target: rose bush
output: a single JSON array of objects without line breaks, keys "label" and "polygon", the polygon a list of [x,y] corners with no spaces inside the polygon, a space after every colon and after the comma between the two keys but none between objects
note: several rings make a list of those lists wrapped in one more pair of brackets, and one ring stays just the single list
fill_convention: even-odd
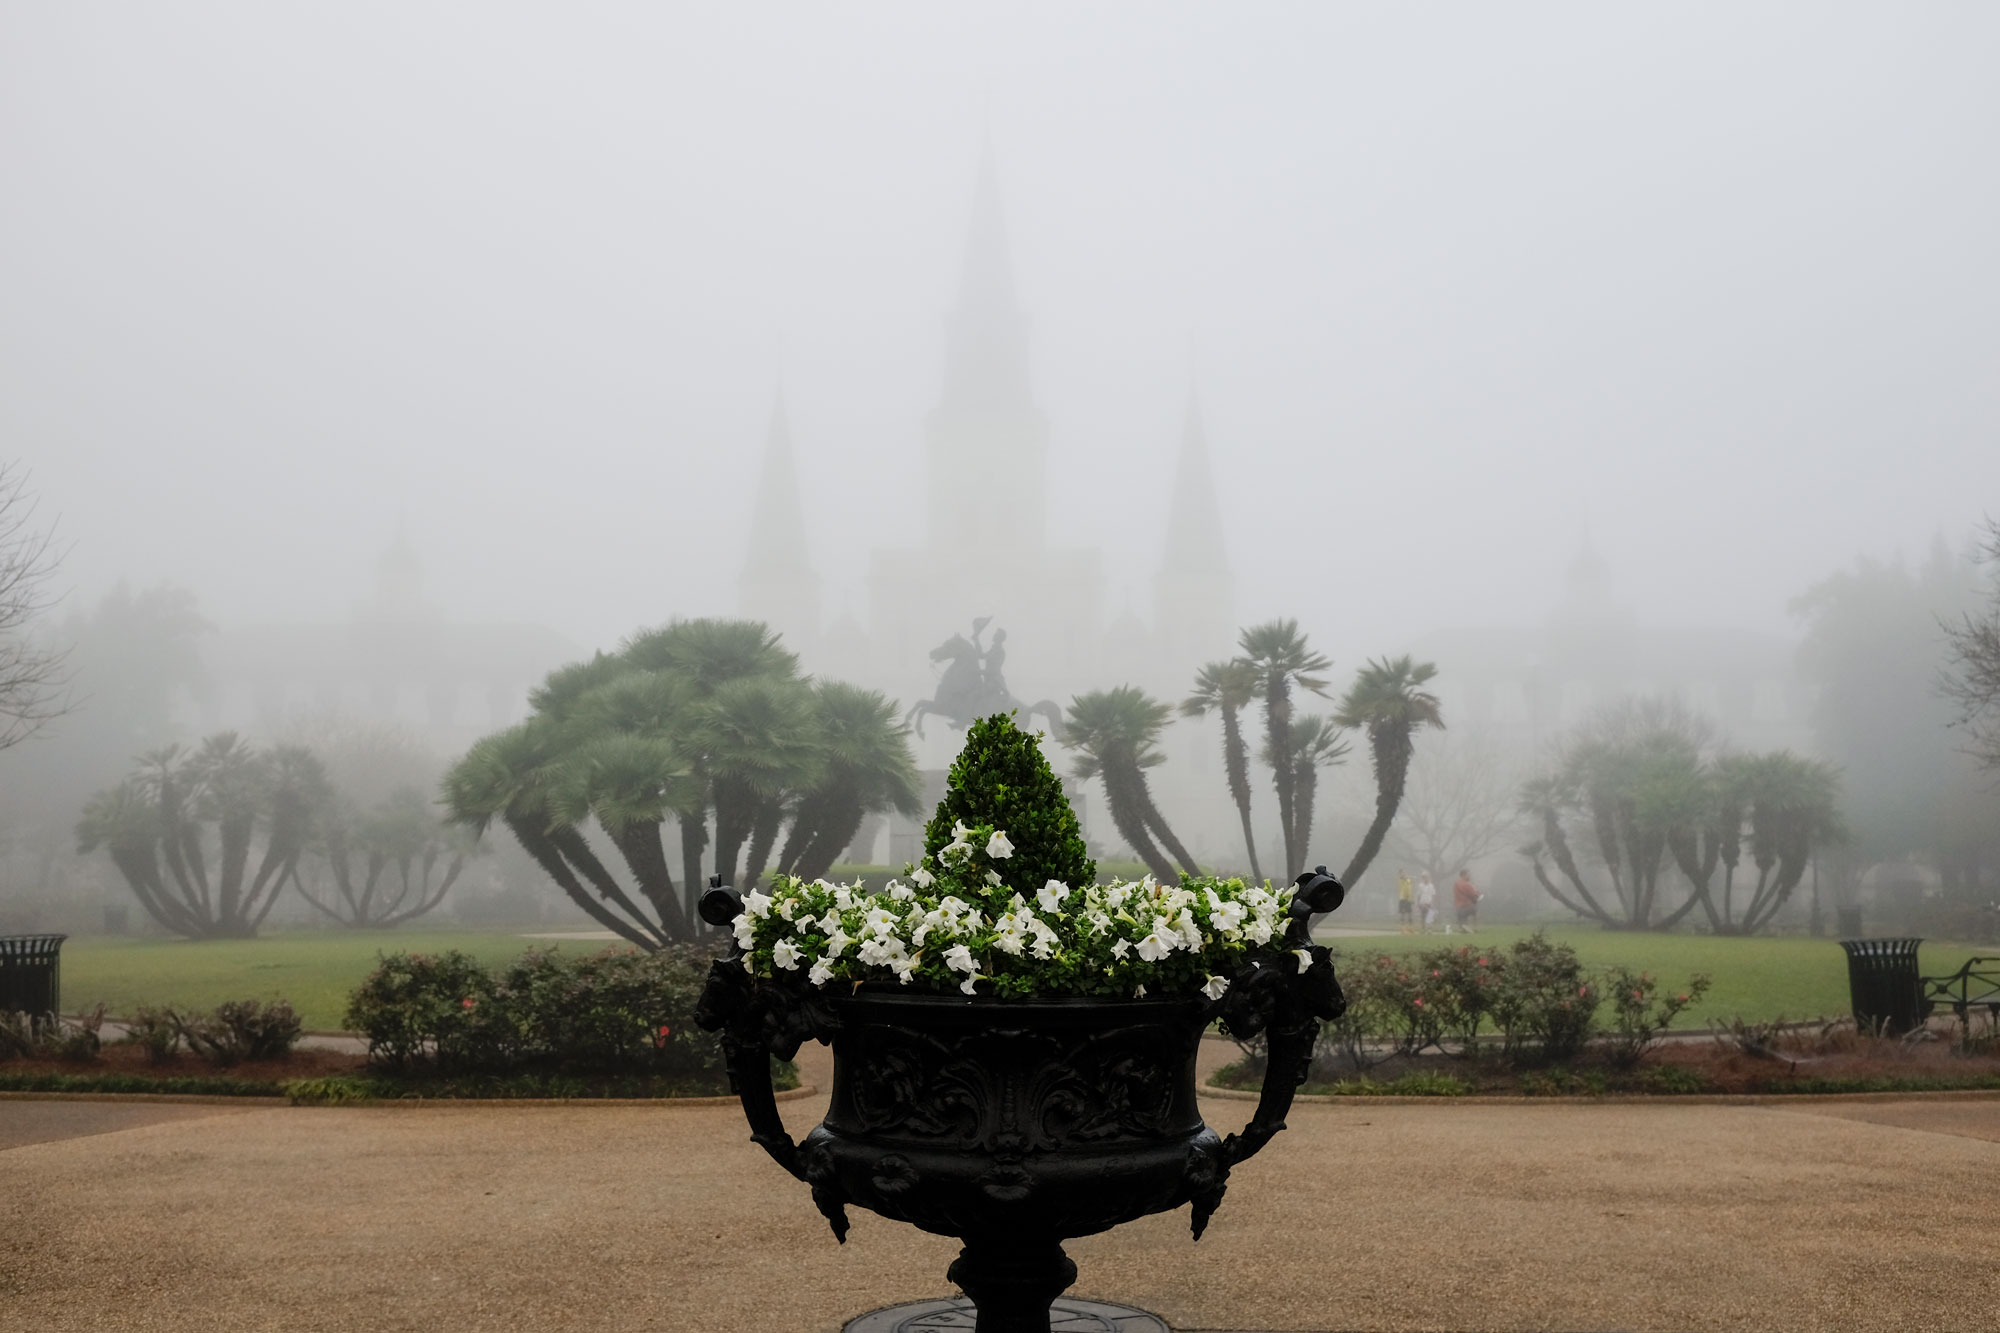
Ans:
[{"label": "rose bush", "polygon": [[372,1059],[389,1069],[408,1072],[421,1068],[443,1073],[510,1074],[525,1071],[656,1074],[692,1082],[720,1081],[721,1056],[714,1038],[697,1028],[692,1015],[714,951],[686,944],[647,953],[622,948],[581,956],[536,949],[494,971],[461,953],[387,955],[350,998],[346,1024],[368,1037]]}]

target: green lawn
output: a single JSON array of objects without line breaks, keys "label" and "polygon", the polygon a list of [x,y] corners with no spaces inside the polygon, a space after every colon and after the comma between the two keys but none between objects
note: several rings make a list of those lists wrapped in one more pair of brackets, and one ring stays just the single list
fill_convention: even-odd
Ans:
[{"label": "green lawn", "polygon": [[[1693,973],[1706,972],[1713,984],[1702,1004],[1690,1009],[1677,1026],[1703,1027],[1711,1020],[1833,1017],[1851,1012],[1845,955],[1835,940],[1795,936],[1742,938],[1608,931],[1584,927],[1547,927],[1547,936],[1571,944],[1587,967],[1623,966],[1652,973],[1663,985],[1678,986]],[[1443,946],[1500,949],[1533,932],[1524,927],[1491,927],[1469,937],[1456,935],[1350,937],[1324,940],[1345,953],[1384,952],[1398,954]],[[1926,941],[1920,948],[1919,965],[1925,976],[1955,971],[1970,956],[1983,952],[1979,947]],[[1985,954],[2000,953],[1989,945]]]},{"label": "green lawn", "polygon": [[[492,964],[512,959],[536,942],[502,930],[405,929],[385,933],[309,930],[245,940],[203,942],[75,937],[63,946],[62,961],[63,1006],[73,1012],[103,1002],[111,1015],[125,1015],[141,1004],[210,1007],[227,1000],[282,997],[298,1008],[309,1031],[338,1029],[348,993],[385,951],[439,952],[456,948]],[[1833,940],[1796,937],[1742,939],[1610,932],[1573,926],[1548,929],[1549,936],[1572,943],[1588,967],[1622,964],[1654,973],[1665,985],[1678,985],[1693,972],[1708,972],[1714,983],[1704,1003],[1686,1017],[1692,1027],[1729,1019],[1807,1018],[1845,1014],[1849,1006],[1844,954]],[[1448,945],[1498,949],[1530,932],[1520,927],[1495,927],[1471,937],[1389,935],[1329,940],[1350,955],[1371,949],[1398,953]],[[1919,955],[1923,972],[1933,975],[1955,970],[1976,947],[1926,942]],[[594,951],[609,946],[603,941],[565,941],[559,948]]]},{"label": "green lawn", "polygon": [[299,1012],[308,1031],[339,1030],[348,994],[373,967],[378,953],[401,951],[436,953],[457,948],[490,964],[511,960],[533,945],[595,952],[612,945],[609,941],[535,941],[511,931],[489,930],[404,929],[381,932],[306,930],[247,940],[199,941],[109,938],[73,938],[64,944],[61,957],[62,1006],[72,1013],[102,1002],[111,1016],[129,1015],[139,1005],[209,1008],[228,1000],[284,998]]}]

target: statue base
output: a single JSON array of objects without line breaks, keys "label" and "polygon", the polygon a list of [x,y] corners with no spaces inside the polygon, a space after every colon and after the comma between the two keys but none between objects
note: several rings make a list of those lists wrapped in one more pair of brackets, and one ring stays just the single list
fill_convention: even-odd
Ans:
[{"label": "statue base", "polygon": [[[843,1333],[968,1333],[975,1328],[976,1310],[968,1299],[944,1299],[909,1303],[872,1311],[845,1324]],[[1132,1307],[1070,1297],[1058,1297],[1050,1310],[1050,1333],[1172,1333],[1168,1324],[1158,1316]]]}]

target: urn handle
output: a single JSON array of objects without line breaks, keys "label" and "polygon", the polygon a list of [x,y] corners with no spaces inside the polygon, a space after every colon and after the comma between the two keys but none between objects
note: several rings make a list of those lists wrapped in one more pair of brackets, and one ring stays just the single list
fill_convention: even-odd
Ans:
[{"label": "urn handle", "polygon": [[1242,1132],[1225,1137],[1223,1151],[1228,1167],[1249,1159],[1283,1129],[1298,1086],[1307,1078],[1321,1022],[1336,1020],[1347,1009],[1326,947],[1309,943],[1312,916],[1336,909],[1344,898],[1344,887],[1322,866],[1298,876],[1282,954],[1254,959],[1234,981],[1219,1011],[1223,1022],[1239,1037],[1267,1035],[1267,1068],[1256,1111]]},{"label": "urn handle", "polygon": [[[695,1015],[699,1026],[719,1034],[731,1091],[739,1098],[755,1142],[795,1178],[806,1179],[796,1144],[785,1128],[776,1103],[771,1071],[775,1034],[780,1045],[797,1026],[784,1011],[783,996],[759,985],[744,967],[743,951],[737,946],[728,957],[715,959]],[[698,903],[698,913],[705,922],[719,928],[729,928],[743,909],[741,898],[715,875]],[[788,1054],[796,1052],[798,1041],[792,1037]]]}]

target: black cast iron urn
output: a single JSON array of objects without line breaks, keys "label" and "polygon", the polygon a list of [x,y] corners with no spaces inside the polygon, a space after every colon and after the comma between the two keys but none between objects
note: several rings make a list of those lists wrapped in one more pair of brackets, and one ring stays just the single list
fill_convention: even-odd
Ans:
[{"label": "black cast iron urn", "polygon": [[[1230,1171],[1276,1135],[1308,1069],[1320,1022],[1338,1017],[1345,1007],[1327,950],[1308,942],[1309,920],[1340,905],[1343,887],[1322,868],[1299,876],[1284,937],[1249,957],[1221,998],[1012,999],[907,992],[898,987],[865,985],[848,994],[828,994],[796,978],[753,978],[737,953],[714,964],[697,1016],[703,1026],[720,1032],[732,1082],[758,1144],[810,1188],[815,1203],[844,1242],[849,1203],[965,1243],[947,1275],[976,1303],[979,1333],[1047,1333],[1051,1305],[1077,1276],[1061,1242],[1190,1202],[1196,1240],[1221,1202]],[[1256,1112],[1242,1133],[1219,1136],[1202,1121],[1196,1099],[1195,1055],[1202,1032],[1217,1018],[1237,1037],[1267,1036],[1268,1068]],[[771,1057],[790,1058],[807,1038],[832,1043],[835,1068],[830,1108],[823,1122],[796,1144],[780,1120],[770,1077]],[[726,928],[743,909],[737,893],[716,884],[699,903],[704,920]]]}]

